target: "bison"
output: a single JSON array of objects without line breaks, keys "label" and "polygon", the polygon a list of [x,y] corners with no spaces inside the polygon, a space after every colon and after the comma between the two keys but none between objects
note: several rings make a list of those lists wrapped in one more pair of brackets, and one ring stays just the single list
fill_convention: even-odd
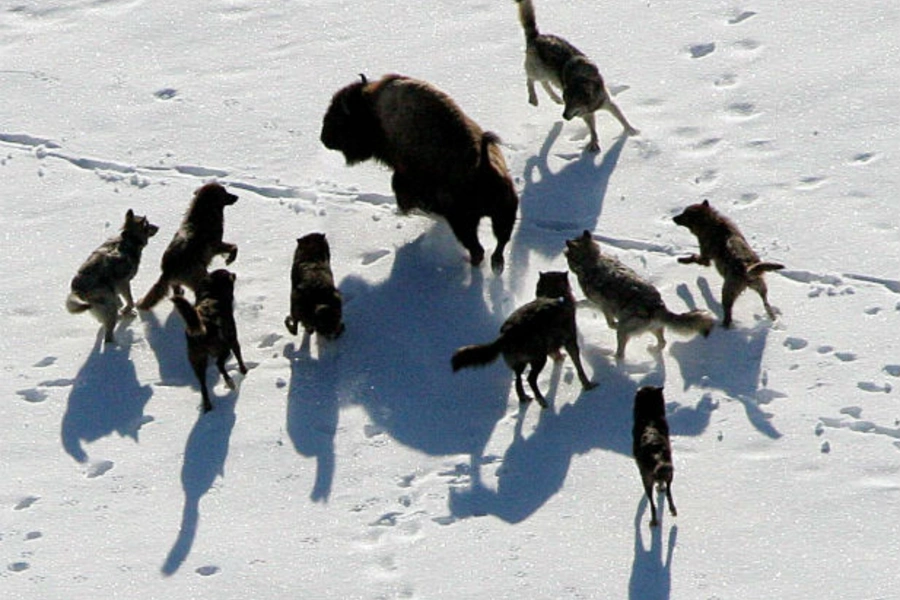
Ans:
[{"label": "bison", "polygon": [[458,107],[449,96],[428,83],[401,75],[391,74],[371,83],[361,74],[361,80],[345,87],[335,93],[324,119],[320,139],[326,148],[342,152],[349,166],[372,158],[393,169],[392,186],[399,209],[405,214],[415,209],[445,217],[460,243],[469,251],[471,264],[479,265],[484,257],[484,249],[478,240],[477,229],[482,217],[490,217],[497,245],[491,257],[493,272],[501,273],[504,266],[503,251],[511,236],[518,207],[518,199],[495,133],[484,131]]}]

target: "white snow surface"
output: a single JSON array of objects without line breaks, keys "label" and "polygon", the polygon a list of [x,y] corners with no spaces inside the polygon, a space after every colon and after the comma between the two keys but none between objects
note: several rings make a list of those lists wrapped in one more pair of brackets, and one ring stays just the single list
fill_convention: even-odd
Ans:
[{"label": "white snow surface", "polygon": [[[601,154],[585,154],[587,131],[538,90],[539,107],[527,104],[522,32],[513,0],[364,3],[345,0],[20,0],[0,3],[0,162],[4,261],[0,262],[0,393],[0,598],[635,599],[900,599],[900,309],[897,91],[900,86],[900,13],[895,0],[780,2],[773,0],[535,0],[540,30],[566,37],[598,63],[620,107],[642,134],[627,139],[610,116],[598,114]],[[670,309],[708,308],[721,318],[719,273],[675,260],[697,250],[696,239],[670,217],[703,198],[737,222],[761,257],[787,266],[767,276],[770,300],[782,313],[772,322],[751,290],[737,300],[734,328],[694,338],[671,334],[664,352],[654,353],[650,334],[631,340],[624,363],[614,360],[615,336],[596,307],[580,302],[578,320],[584,365],[599,387],[583,393],[569,359],[542,372],[551,408],[520,407],[505,364],[451,373],[449,358],[457,346],[491,340],[512,310],[531,299],[540,270],[565,270],[564,241],[589,229],[605,248],[658,286]],[[396,213],[388,169],[371,162],[352,167],[318,141],[321,121],[333,93],[365,72],[371,79],[392,71],[424,79],[450,94],[482,127],[498,133],[522,203],[503,276],[471,266],[444,221]],[[187,362],[182,322],[168,301],[118,326],[116,346],[104,349],[96,320],[64,310],[71,277],[93,249],[117,231],[129,207],[159,226],[132,286],[140,297],[158,276],[159,260],[196,187],[215,179],[241,197],[226,213],[225,240],[237,243],[236,321],[249,371],[230,392],[210,367],[215,409],[201,416],[198,385]],[[291,258],[297,236],[325,231],[345,304],[346,333],[336,341],[292,337],[285,329]],[[631,409],[637,387],[664,384],[674,452],[677,518],[665,513],[653,531],[631,450]],[[489,252],[495,243],[485,222],[481,235]]]}]

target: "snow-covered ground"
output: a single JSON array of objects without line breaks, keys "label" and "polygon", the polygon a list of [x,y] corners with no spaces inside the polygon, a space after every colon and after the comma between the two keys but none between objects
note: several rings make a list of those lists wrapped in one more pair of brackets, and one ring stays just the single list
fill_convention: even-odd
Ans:
[{"label": "snow-covered ground", "polygon": [[[513,0],[364,3],[341,0],[21,0],[0,3],[0,163],[4,261],[0,262],[0,392],[0,594],[4,598],[632,598],[897,598],[900,594],[900,340],[900,211],[897,207],[900,61],[900,10],[893,0],[828,2],[620,0],[535,0],[540,29],[567,37],[597,62],[621,108],[642,134],[628,139],[609,115],[597,115],[602,153],[582,153],[588,132],[539,91],[540,107],[527,104],[522,33]],[[733,330],[716,329],[708,339],[672,336],[663,354],[652,353],[652,335],[631,341],[624,364],[614,361],[615,337],[596,308],[580,306],[578,318],[586,369],[600,386],[583,393],[569,360],[541,376],[552,407],[520,409],[505,365],[452,374],[448,358],[459,345],[491,340],[510,311],[532,298],[539,270],[565,270],[564,241],[589,228],[604,247],[657,285],[672,310],[703,306],[721,316],[719,274],[675,259],[697,249],[696,239],[670,217],[704,197],[736,221],[762,257],[788,266],[768,276],[770,299],[782,314],[771,323],[752,291],[738,299]],[[522,203],[503,276],[472,268],[444,222],[396,214],[388,170],[371,163],[350,168],[317,140],[331,94],[360,74],[398,72],[428,80],[448,93],[481,125],[500,134]],[[159,225],[133,285],[137,296],[147,291],[194,188],[216,179],[241,197],[226,213],[225,239],[237,244],[236,320],[249,371],[233,393],[216,381],[213,413],[200,416],[198,387],[186,359],[182,323],[168,302],[119,326],[117,347],[102,349],[97,321],[63,308],[72,275],[91,251],[119,228],[128,207]],[[284,328],[294,239],[313,230],[327,233],[345,306],[346,334],[333,343],[291,337]],[[665,385],[676,467],[673,491],[680,512],[653,531],[630,448],[632,398],[644,384]]]}]

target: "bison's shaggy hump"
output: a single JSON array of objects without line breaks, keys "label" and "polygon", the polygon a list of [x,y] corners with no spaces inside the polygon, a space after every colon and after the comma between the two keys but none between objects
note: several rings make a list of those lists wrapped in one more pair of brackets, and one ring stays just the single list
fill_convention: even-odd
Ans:
[{"label": "bison's shaggy hump", "polygon": [[400,210],[418,209],[446,217],[458,240],[469,250],[472,264],[479,264],[485,253],[477,238],[478,221],[483,217],[490,217],[498,244],[492,256],[492,265],[497,272],[503,269],[503,249],[510,238],[518,205],[518,200],[495,134],[484,131],[460,109],[449,96],[428,83],[399,75],[388,75],[373,83],[364,78],[336,92],[323,121],[321,140],[327,148],[342,151],[349,166],[372,158],[394,169],[392,185]]}]

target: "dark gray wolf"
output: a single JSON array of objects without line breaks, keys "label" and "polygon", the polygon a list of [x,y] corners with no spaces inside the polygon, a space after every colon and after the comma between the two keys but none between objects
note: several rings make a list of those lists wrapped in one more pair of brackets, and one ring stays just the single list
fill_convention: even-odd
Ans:
[{"label": "dark gray wolf", "polygon": [[237,246],[222,241],[224,226],[224,206],[233,205],[239,197],[230,193],[221,185],[213,182],[198,188],[178,230],[162,256],[161,263],[161,276],[137,305],[140,310],[149,310],[163,298],[171,287],[175,293],[181,294],[181,284],[194,291],[208,272],[208,267],[214,256],[220,254],[226,255],[225,264],[229,264],[235,260],[237,253]]},{"label": "dark gray wolf", "polygon": [[495,133],[484,131],[458,107],[450,97],[426,82],[398,75],[387,75],[378,81],[370,82],[362,75],[360,81],[347,86],[335,93],[324,119],[320,138],[325,147],[342,152],[349,166],[373,158],[393,169],[392,185],[399,209],[405,214],[414,209],[444,217],[460,242],[469,252],[471,264],[478,265],[483,261],[484,249],[478,240],[477,229],[482,217],[490,217],[497,245],[490,259],[494,272],[502,272],[504,265],[503,251],[511,236],[518,207],[518,199]]},{"label": "dark gray wolf", "polygon": [[732,320],[732,310],[735,300],[748,286],[760,294],[767,316],[774,321],[776,314],[767,299],[767,286],[764,279],[764,272],[783,269],[784,265],[771,262],[762,262],[734,223],[711,207],[708,200],[688,206],[681,214],[674,217],[674,222],[689,229],[697,237],[700,247],[700,253],[677,259],[684,264],[696,263],[709,267],[711,260],[724,280],[722,290],[722,303],[724,311],[723,327],[730,327]]},{"label": "dark gray wolf", "polygon": [[[537,107],[538,103],[534,82],[540,82],[547,93],[554,102],[565,105],[563,116],[567,121],[580,116],[590,129],[590,141],[586,149],[597,153],[600,149],[595,123],[595,111],[602,109],[608,111],[619,121],[627,135],[636,135],[640,133],[632,126],[612,99],[597,67],[579,50],[563,38],[553,35],[538,33],[532,0],[517,0],[519,11],[519,17],[525,33],[526,43],[526,54],[525,65],[529,103]],[[562,90],[562,98],[552,89],[551,84]]]},{"label": "dark gray wolf", "polygon": [[528,382],[542,408],[547,408],[547,402],[537,386],[537,379],[547,360],[548,355],[561,358],[560,348],[565,348],[574,363],[580,381],[584,390],[593,389],[597,385],[588,379],[582,366],[577,338],[574,298],[565,272],[541,273],[537,287],[537,298],[514,311],[502,325],[499,337],[492,343],[460,347],[453,355],[451,363],[454,372],[462,368],[489,364],[502,354],[506,363],[515,373],[515,387],[520,403],[528,403],[531,399],[525,392],[522,381],[522,375],[526,367],[530,365]]},{"label": "dark gray wolf", "polygon": [[634,400],[633,455],[640,472],[644,489],[651,506],[651,528],[658,525],[656,506],[653,495],[654,484],[665,490],[671,516],[677,516],[677,511],[672,497],[671,488],[674,472],[668,424],[666,418],[663,388],[647,386],[639,389]]},{"label": "dark gray wolf", "polygon": [[340,292],[336,289],[330,263],[330,248],[324,233],[311,233],[298,239],[292,263],[291,278],[290,315],[285,318],[285,325],[292,335],[296,335],[300,323],[307,334],[318,333],[330,339],[338,337],[344,330],[342,319],[342,298]]},{"label": "dark gray wolf", "polygon": [[137,273],[142,253],[150,238],[157,233],[158,227],[150,223],[145,216],[135,216],[133,211],[129,208],[120,234],[109,239],[93,252],[78,270],[71,283],[71,290],[66,303],[67,310],[74,314],[89,310],[102,323],[105,330],[105,342],[114,343],[114,332],[121,304],[120,296],[124,297],[125,303],[121,310],[121,316],[132,313],[135,305],[133,300],[130,282]]},{"label": "dark gray wolf", "polygon": [[581,288],[588,299],[597,304],[603,313],[610,328],[616,330],[617,336],[616,358],[624,358],[625,347],[631,337],[647,331],[655,333],[660,351],[665,345],[664,328],[669,327],[681,333],[701,333],[706,337],[713,328],[715,319],[708,311],[694,310],[680,314],[673,313],[666,306],[658,290],[650,283],[644,280],[634,271],[613,257],[602,255],[598,244],[593,240],[590,232],[585,230],[581,237],[566,241],[565,254],[570,268],[576,275]]},{"label": "dark gray wolf", "polygon": [[189,361],[199,381],[201,391],[204,413],[213,409],[210,399],[206,382],[206,373],[209,357],[214,358],[218,369],[229,389],[235,389],[234,382],[225,369],[225,363],[232,352],[235,356],[241,374],[247,374],[247,369],[243,361],[233,314],[233,294],[235,275],[224,269],[217,269],[201,280],[196,289],[196,300],[193,306],[182,294],[175,294],[171,299],[185,323],[188,355]]}]

